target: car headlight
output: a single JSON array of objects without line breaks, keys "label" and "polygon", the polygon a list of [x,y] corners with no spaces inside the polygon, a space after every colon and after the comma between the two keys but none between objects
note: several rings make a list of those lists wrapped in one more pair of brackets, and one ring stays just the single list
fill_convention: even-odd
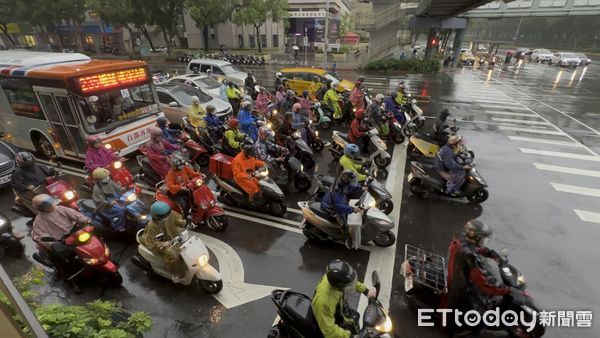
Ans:
[{"label": "car headlight", "polygon": [[63,193],[64,200],[69,201],[75,198],[75,194],[72,190],[68,190]]},{"label": "car headlight", "polygon": [[203,267],[207,265],[208,263],[209,258],[208,257],[205,253],[198,258],[198,263],[200,267]]},{"label": "car headlight", "polygon": [[99,263],[99,260],[95,258],[84,258],[82,259],[85,264],[91,265],[95,265]]},{"label": "car headlight", "polygon": [[119,169],[122,167],[123,163],[120,161],[115,161],[113,164],[113,168],[118,170]]},{"label": "car headlight", "polygon": [[128,195],[126,199],[130,203],[135,201],[136,199],[137,201],[137,195],[134,193],[132,193]]},{"label": "car headlight", "polygon": [[90,233],[86,232],[82,232],[78,237],[78,241],[81,243],[83,243],[87,242],[90,238],[91,237]]},{"label": "car headlight", "polygon": [[379,325],[375,326],[375,330],[385,333],[391,333],[393,326],[392,322],[389,316],[386,316],[385,322]]}]

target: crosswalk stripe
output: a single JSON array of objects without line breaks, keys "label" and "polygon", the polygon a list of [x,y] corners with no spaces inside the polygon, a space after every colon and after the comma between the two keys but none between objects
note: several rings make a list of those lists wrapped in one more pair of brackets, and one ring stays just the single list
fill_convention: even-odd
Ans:
[{"label": "crosswalk stripe", "polygon": [[516,107],[518,106],[512,107],[508,107],[504,105],[479,103],[481,104],[478,104],[482,107],[486,108],[499,109],[521,110],[530,111],[530,109],[526,107]]},{"label": "crosswalk stripe", "polygon": [[550,171],[569,174],[577,175],[581,176],[596,177],[600,178],[600,171],[590,170],[581,169],[568,167],[549,165],[538,163],[534,163],[535,167],[540,170]]},{"label": "crosswalk stripe", "polygon": [[492,111],[484,110],[485,112],[489,114],[500,115],[515,116],[532,117],[536,117],[538,116],[534,114],[524,113],[520,113],[501,111]]},{"label": "crosswalk stripe", "polygon": [[540,129],[524,128],[520,127],[504,126],[500,126],[499,128],[504,130],[515,131],[521,131],[523,132],[534,133],[552,135],[565,135],[565,133],[559,130],[548,130]]},{"label": "crosswalk stripe", "polygon": [[[499,104],[513,106],[518,106],[518,107],[522,106],[522,104],[517,102],[498,101],[496,100],[481,100],[477,99],[476,102],[480,102],[485,104],[488,103],[495,104]],[[505,107],[508,108],[512,109],[512,107]]]},{"label": "crosswalk stripe", "polygon": [[517,136],[508,136],[510,140],[516,141],[520,141],[537,143],[548,144],[564,146],[575,147],[583,147],[583,145],[579,143],[575,142],[565,141],[561,141],[545,139],[533,138]]},{"label": "crosswalk stripe", "polygon": [[544,121],[523,120],[518,119],[502,118],[498,118],[492,117],[491,119],[494,121],[502,122],[517,123],[529,124],[538,125],[549,125],[549,123]]},{"label": "crosswalk stripe", "polygon": [[568,158],[574,159],[585,160],[591,161],[600,162],[600,156],[591,155],[577,154],[561,152],[549,151],[536,149],[524,148],[519,148],[522,153],[532,154],[548,156]]},{"label": "crosswalk stripe", "polygon": [[577,209],[573,209],[575,213],[579,216],[581,220],[587,222],[600,224],[600,213],[582,210]]},{"label": "crosswalk stripe", "polygon": [[553,182],[549,183],[553,186],[555,190],[568,193],[594,197],[600,197],[600,189],[589,188],[585,187],[571,185],[556,183],[551,183]]}]

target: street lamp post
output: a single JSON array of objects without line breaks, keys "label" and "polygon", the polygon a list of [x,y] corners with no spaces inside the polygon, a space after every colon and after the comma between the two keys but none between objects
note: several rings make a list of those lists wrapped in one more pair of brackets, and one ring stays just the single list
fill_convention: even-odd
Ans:
[{"label": "street lamp post", "polygon": [[327,68],[328,49],[329,45],[328,39],[329,21],[329,14],[330,0],[326,0],[326,6],[324,36],[324,64],[323,64],[325,71]]}]

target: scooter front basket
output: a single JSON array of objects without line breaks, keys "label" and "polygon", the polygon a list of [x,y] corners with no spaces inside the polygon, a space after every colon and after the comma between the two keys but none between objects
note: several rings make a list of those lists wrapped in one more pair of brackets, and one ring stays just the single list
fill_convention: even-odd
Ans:
[{"label": "scooter front basket", "polygon": [[447,293],[447,271],[445,258],[438,254],[433,253],[411,245],[405,244],[405,250],[404,261],[408,263],[408,266],[405,266],[401,272],[404,277],[412,276],[413,283],[417,283],[434,290],[437,293]]}]

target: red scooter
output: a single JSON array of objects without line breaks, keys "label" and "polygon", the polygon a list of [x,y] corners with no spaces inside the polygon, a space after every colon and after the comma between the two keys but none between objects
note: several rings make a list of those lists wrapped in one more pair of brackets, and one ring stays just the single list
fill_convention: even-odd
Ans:
[{"label": "red scooter", "polygon": [[[65,279],[71,281],[80,276],[90,280],[96,279],[99,275],[108,287],[119,287],[122,283],[122,277],[118,269],[117,264],[112,261],[110,255],[110,250],[106,244],[93,234],[94,227],[89,225],[81,227],[76,224],[69,234],[60,239],[48,237],[41,238],[41,242],[37,242],[38,252],[33,254],[33,258],[38,262],[50,268],[57,269],[57,268],[49,257],[49,251],[43,243],[48,243],[51,247],[53,254],[58,256],[65,255],[65,263],[69,265],[68,274]],[[66,257],[72,252],[74,257]]]},{"label": "red scooter", "polygon": [[[71,187],[69,183],[59,178],[62,174],[58,173],[54,176],[48,177],[46,179],[45,185],[38,185],[32,190],[36,194],[46,193],[60,201],[59,204],[76,210],[80,210],[76,202],[78,195],[76,190]],[[34,218],[38,211],[32,210],[23,202],[19,196],[15,196],[15,203],[12,209],[17,212],[27,217]]]},{"label": "red scooter", "polygon": [[189,134],[185,132],[181,132],[180,140],[183,145],[189,152],[189,159],[192,163],[196,163],[201,166],[207,166],[209,162],[210,155],[207,149],[197,142],[190,138]]},{"label": "red scooter", "polygon": [[[187,185],[189,195],[190,207],[190,214],[192,218],[192,222],[197,225],[201,224],[205,224],[211,229],[217,231],[224,231],[228,225],[228,220],[222,207],[218,206],[215,198],[212,192],[204,182],[206,176],[202,173],[201,176],[193,178]],[[155,195],[155,200],[164,202],[170,205],[173,210],[181,213],[179,206],[171,200],[168,194],[167,187],[163,180],[156,185],[157,189]]]},{"label": "red scooter", "polygon": [[[112,162],[104,168],[109,170],[111,179],[116,182],[120,184],[123,188],[128,189],[133,188],[134,184],[133,176],[129,170],[123,165],[126,160],[124,157],[120,159]],[[82,190],[91,191],[91,190],[95,183],[93,178],[87,167],[85,167],[87,175],[85,184],[82,186]],[[111,144],[106,144],[103,146],[107,149],[111,149]]]}]

